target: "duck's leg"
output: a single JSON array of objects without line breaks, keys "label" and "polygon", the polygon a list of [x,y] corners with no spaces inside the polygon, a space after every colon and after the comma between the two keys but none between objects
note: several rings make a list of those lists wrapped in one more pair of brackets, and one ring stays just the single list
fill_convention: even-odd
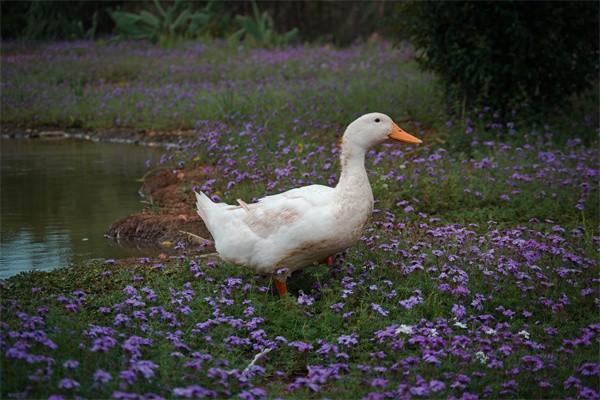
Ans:
[{"label": "duck's leg", "polygon": [[322,263],[328,265],[326,266],[332,267],[334,264],[334,256],[329,256],[323,260],[322,259]]},{"label": "duck's leg", "polygon": [[287,293],[287,287],[286,282],[275,278],[275,285],[277,290],[280,297],[284,297]]}]

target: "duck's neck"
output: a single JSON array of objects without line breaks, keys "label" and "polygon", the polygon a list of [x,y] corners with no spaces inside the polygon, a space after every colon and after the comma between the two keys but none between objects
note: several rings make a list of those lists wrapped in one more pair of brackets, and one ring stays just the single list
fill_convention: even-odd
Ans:
[{"label": "duck's neck", "polygon": [[341,160],[341,174],[340,179],[336,187],[337,190],[344,192],[349,191],[364,190],[368,189],[370,194],[370,187],[367,174],[365,168],[365,159],[366,151],[363,147],[349,143],[343,143],[340,160]]}]

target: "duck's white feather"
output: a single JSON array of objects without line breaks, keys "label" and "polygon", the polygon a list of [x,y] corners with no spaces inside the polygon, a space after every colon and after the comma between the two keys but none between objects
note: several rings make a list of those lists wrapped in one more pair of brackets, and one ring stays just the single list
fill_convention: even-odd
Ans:
[{"label": "duck's white feather", "polygon": [[241,206],[231,206],[224,203],[213,203],[204,193],[196,193],[198,211],[213,236],[217,250],[221,257],[229,262],[250,267],[261,273],[270,273],[280,268],[286,268],[291,272],[335,253],[337,247],[324,249],[323,245],[331,235],[339,205],[334,201],[335,189],[318,184],[291,190],[283,193],[262,198],[256,203],[247,204],[247,209]]}]

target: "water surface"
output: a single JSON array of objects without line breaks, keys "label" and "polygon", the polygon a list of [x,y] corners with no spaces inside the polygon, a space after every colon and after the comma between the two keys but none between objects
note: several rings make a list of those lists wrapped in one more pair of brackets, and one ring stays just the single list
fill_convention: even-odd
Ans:
[{"label": "water surface", "polygon": [[47,270],[92,258],[112,258],[144,255],[141,251],[131,248],[120,247],[103,236],[112,221],[141,209],[140,198],[137,193],[140,183],[135,181],[146,172],[145,160],[155,161],[164,150],[158,148],[126,144],[96,143],[80,140],[44,140],[0,139],[1,202],[0,207],[0,279],[31,269]]}]

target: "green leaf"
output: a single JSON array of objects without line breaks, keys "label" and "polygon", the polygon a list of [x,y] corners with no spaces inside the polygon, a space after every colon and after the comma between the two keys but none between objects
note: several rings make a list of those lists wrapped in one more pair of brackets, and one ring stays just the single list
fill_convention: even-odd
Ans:
[{"label": "green leaf", "polygon": [[172,30],[175,31],[180,27],[187,23],[190,18],[191,18],[191,14],[189,10],[185,9],[175,20],[172,24]]},{"label": "green leaf", "polygon": [[147,11],[144,10],[140,12],[140,20],[144,23],[155,29],[159,29],[161,24],[160,23],[160,19],[153,14]]},{"label": "green leaf", "polygon": [[161,5],[159,0],[154,0],[155,7],[156,7],[159,12],[163,17],[163,18],[166,17],[166,13],[162,6]]}]

